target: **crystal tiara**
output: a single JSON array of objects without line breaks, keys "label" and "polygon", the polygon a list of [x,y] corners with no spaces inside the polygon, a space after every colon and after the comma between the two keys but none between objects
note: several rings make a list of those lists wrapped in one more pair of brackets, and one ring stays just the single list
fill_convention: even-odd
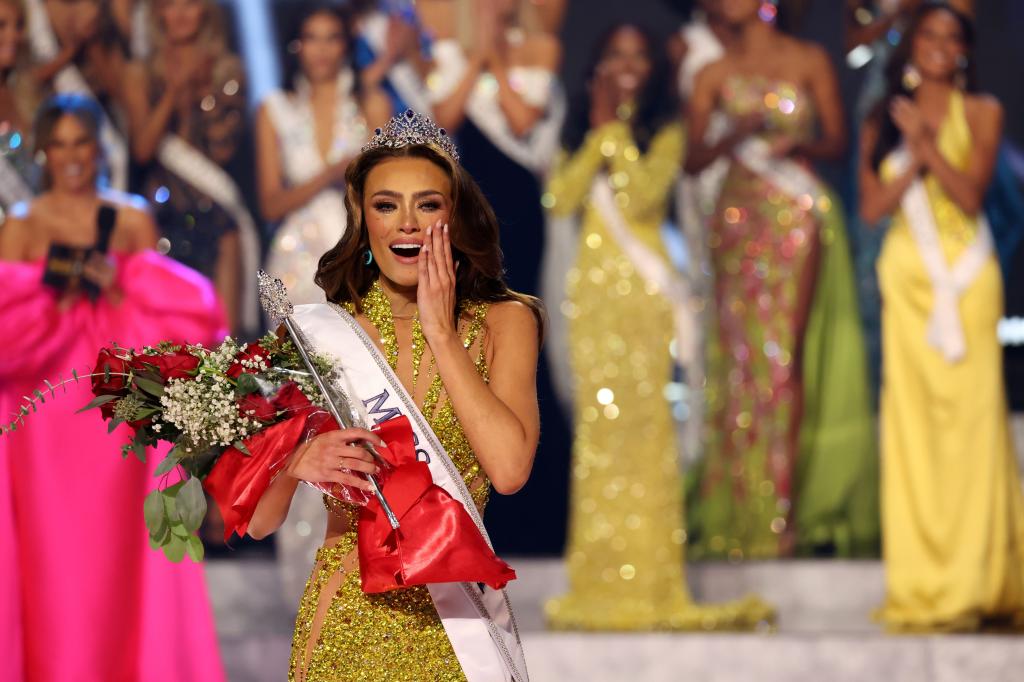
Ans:
[{"label": "crystal tiara", "polygon": [[425,145],[434,146],[457,162],[459,162],[459,154],[453,142],[444,129],[439,127],[429,118],[408,108],[404,113],[392,117],[384,127],[375,129],[373,137],[362,148],[362,153],[380,147],[399,148],[411,145]]}]

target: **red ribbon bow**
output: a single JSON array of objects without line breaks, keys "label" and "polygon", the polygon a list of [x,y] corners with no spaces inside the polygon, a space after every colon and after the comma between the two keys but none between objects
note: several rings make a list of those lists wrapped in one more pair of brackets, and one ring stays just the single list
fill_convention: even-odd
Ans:
[{"label": "red ribbon bow", "polygon": [[383,493],[400,523],[400,529],[392,529],[376,497],[360,510],[358,525],[358,550],[363,592],[375,593],[427,583],[468,582],[484,583],[498,590],[517,577],[512,568],[494,554],[462,503],[433,482],[428,465],[416,459],[412,429],[408,419],[402,416],[380,423],[377,432],[388,446],[381,454],[396,468],[383,476]]},{"label": "red ribbon bow", "polygon": [[[498,590],[516,577],[513,569],[494,554],[462,503],[433,482],[428,465],[416,459],[412,429],[408,419],[400,416],[379,425],[377,432],[386,445],[380,452],[395,468],[378,476],[384,495],[400,522],[400,529],[393,531],[375,496],[360,511],[358,525],[358,552],[363,592],[376,593],[428,583],[463,582],[484,583]],[[204,487],[218,505],[225,524],[225,541],[234,532],[244,535],[257,504],[273,479],[286,466],[288,453],[292,452],[309,427],[320,433],[339,428],[333,419],[323,419],[320,413],[305,412],[267,428],[246,440],[247,455],[232,447],[227,449],[204,480]]]}]

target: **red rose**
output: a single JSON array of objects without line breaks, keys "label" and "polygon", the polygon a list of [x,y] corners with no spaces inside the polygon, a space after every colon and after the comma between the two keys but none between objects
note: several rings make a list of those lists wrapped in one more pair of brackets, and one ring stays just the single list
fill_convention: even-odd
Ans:
[{"label": "red rose", "polygon": [[270,354],[258,344],[249,344],[245,350],[237,354],[235,360],[226,373],[228,377],[235,379],[241,374],[246,371],[250,373],[256,373],[243,367],[241,363],[244,361],[254,361],[257,355],[265,362],[269,364]]},{"label": "red rose", "polygon": [[293,382],[289,382],[283,386],[273,398],[273,403],[277,410],[285,412],[288,416],[292,416],[303,410],[310,408],[311,404],[308,398],[302,393],[297,384]]},{"label": "red rose", "polygon": [[142,370],[146,365],[155,368],[164,382],[173,379],[180,379],[192,377],[200,363],[200,359],[184,350],[180,350],[169,353],[156,355],[142,355],[134,359],[131,364],[135,369]]},{"label": "red rose", "polygon": [[[116,354],[115,350],[104,348],[99,351],[92,379],[92,388],[94,395],[126,395],[128,391],[127,375],[130,369],[129,360],[125,356]],[[111,405],[111,411],[114,400],[104,406]]]},{"label": "red rose", "polygon": [[238,402],[239,413],[245,417],[251,417],[264,422],[269,422],[275,419],[277,412],[277,408],[266,398],[260,395],[254,393],[242,397]]}]

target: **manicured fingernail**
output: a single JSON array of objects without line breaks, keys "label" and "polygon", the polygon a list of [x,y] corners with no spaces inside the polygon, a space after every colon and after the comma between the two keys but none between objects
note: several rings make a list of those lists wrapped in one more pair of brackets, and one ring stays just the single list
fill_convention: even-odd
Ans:
[{"label": "manicured fingernail", "polygon": [[427,236],[431,236],[432,234],[433,226],[428,226],[427,231]]},{"label": "manicured fingernail", "polygon": [[449,226],[446,222],[444,225],[444,231],[446,235],[449,231]]}]

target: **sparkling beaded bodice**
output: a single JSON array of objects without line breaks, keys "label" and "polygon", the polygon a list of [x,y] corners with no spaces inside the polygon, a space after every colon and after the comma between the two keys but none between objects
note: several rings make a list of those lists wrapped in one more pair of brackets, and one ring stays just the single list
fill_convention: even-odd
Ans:
[{"label": "sparkling beaded bodice", "polygon": [[733,118],[758,113],[764,114],[766,135],[789,135],[801,138],[809,137],[813,132],[816,114],[810,93],[788,80],[735,74],[726,80],[721,93],[722,109]]},{"label": "sparkling beaded bodice", "polygon": [[[399,348],[391,308],[379,284],[375,282],[362,302],[362,312],[373,325],[378,334],[380,345],[391,368],[397,372],[399,352],[412,353],[413,377],[413,394],[420,380],[430,381],[419,405],[421,411],[470,490],[474,503],[482,510],[489,498],[490,484],[480,466],[449,399],[444,391],[443,383],[432,358],[423,366],[424,355],[427,347],[418,318],[413,320],[412,346],[407,352]],[[485,325],[488,303],[464,302],[459,309],[459,333],[467,352],[475,353],[475,367],[485,381],[489,380],[484,343]],[[341,505],[330,501],[327,506],[338,515],[351,516],[353,509],[342,510]],[[349,303],[344,305],[350,314],[355,314],[355,306]]]}]

